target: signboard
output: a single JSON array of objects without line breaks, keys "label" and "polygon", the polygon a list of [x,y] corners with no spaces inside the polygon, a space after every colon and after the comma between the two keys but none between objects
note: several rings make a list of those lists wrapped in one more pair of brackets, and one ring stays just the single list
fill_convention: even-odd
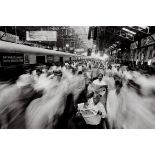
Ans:
[{"label": "signboard", "polygon": [[141,40],[141,47],[142,47],[153,44],[155,43],[155,42],[154,38],[155,40],[154,35],[151,36],[148,36],[148,37]]},{"label": "signboard", "polygon": [[54,59],[54,56],[50,55],[47,55],[47,63],[53,63]]},{"label": "signboard", "polygon": [[24,64],[24,55],[23,54],[19,54],[15,53],[14,54],[10,53],[3,53],[5,54],[1,53],[0,54],[0,58],[2,66],[16,65],[23,64]]},{"label": "signboard", "polygon": [[84,52],[85,51],[84,48],[80,48],[82,49],[75,49],[75,52]]},{"label": "signboard", "polygon": [[26,40],[29,41],[57,41],[57,32],[55,31],[27,31],[26,34]]},{"label": "signboard", "polygon": [[29,55],[25,55],[25,64],[29,64],[30,63],[29,60]]},{"label": "signboard", "polygon": [[0,31],[0,36],[1,40],[12,42],[19,42],[19,37],[11,34]]}]

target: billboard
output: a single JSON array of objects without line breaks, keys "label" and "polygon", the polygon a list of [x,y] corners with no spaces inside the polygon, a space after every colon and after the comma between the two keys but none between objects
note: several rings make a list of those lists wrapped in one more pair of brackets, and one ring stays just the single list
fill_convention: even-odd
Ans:
[{"label": "billboard", "polygon": [[18,42],[19,40],[19,36],[14,35],[0,31],[0,36],[1,40],[12,42]]},{"label": "billboard", "polygon": [[26,40],[29,41],[57,41],[57,32],[55,31],[26,31]]}]

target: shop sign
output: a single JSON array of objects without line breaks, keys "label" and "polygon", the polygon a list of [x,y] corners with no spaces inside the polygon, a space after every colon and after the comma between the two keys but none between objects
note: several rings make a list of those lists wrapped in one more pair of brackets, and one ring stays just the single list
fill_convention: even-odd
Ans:
[{"label": "shop sign", "polygon": [[0,57],[2,65],[6,66],[9,65],[15,65],[24,64],[24,55],[23,54],[19,54],[13,53],[15,54],[9,53],[3,53],[5,54],[1,53]]},{"label": "shop sign", "polygon": [[53,63],[54,59],[54,56],[50,55],[47,55],[47,63]]}]

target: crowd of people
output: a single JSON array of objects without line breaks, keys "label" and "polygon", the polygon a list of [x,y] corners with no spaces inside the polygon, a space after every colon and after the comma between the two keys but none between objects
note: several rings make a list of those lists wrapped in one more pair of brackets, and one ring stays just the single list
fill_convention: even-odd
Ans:
[{"label": "crowd of people", "polygon": [[155,78],[152,76],[142,74],[139,72],[129,70],[127,66],[122,66],[118,64],[110,64],[103,61],[95,60],[81,60],[79,61],[65,62],[62,66],[58,63],[54,63],[50,66],[42,65],[35,68],[27,68],[24,74],[19,76],[15,83],[1,82],[0,87],[0,125],[1,129],[76,129],[117,129],[140,128],[155,128],[155,84],[154,82]]}]

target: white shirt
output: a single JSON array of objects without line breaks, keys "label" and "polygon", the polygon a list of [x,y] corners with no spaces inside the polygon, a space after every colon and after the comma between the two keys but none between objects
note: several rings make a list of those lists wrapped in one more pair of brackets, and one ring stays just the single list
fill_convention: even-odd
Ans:
[{"label": "white shirt", "polygon": [[99,72],[97,68],[93,68],[92,71],[92,78],[96,78],[98,76]]},{"label": "white shirt", "polygon": [[33,84],[33,76],[29,74],[24,74],[22,75],[21,75],[17,81],[17,85],[20,87],[21,86],[25,86],[29,84]]},{"label": "white shirt", "polygon": [[89,94],[93,92],[94,92],[94,88],[92,84],[89,84],[87,89],[88,93]]},{"label": "white shirt", "polygon": [[46,74],[42,73],[44,74],[42,74],[35,79],[35,83],[34,86],[35,90],[39,90],[37,91],[42,90],[46,90],[44,91],[48,90],[49,87],[51,82],[50,78],[48,78]]},{"label": "white shirt", "polygon": [[86,73],[87,77],[91,79],[91,71],[89,69]]},{"label": "white shirt", "polygon": [[124,71],[123,76],[125,79],[132,79],[132,76],[130,72],[128,71]]},{"label": "white shirt", "polygon": [[60,66],[56,68],[58,69],[56,70],[61,70],[61,66]]},{"label": "white shirt", "polygon": [[136,61],[136,65],[138,65],[138,58]]},{"label": "white shirt", "polygon": [[150,58],[148,61],[148,65],[150,66],[152,61]]},{"label": "white shirt", "polygon": [[105,81],[101,80],[101,82],[98,78],[97,80],[95,80],[94,79],[93,84],[101,86],[106,85]]},{"label": "white shirt", "polygon": [[99,111],[103,112],[102,113],[102,118],[105,118],[106,116],[106,112],[104,107],[102,103],[100,103],[100,102],[95,105],[93,101],[93,98],[92,98],[88,100],[88,104],[87,108],[90,109],[94,110],[96,113]]},{"label": "white shirt", "polygon": [[51,70],[52,71],[57,69],[57,66],[51,66],[49,70]]},{"label": "white shirt", "polygon": [[78,71],[82,71],[83,70],[82,66],[78,66]]}]

